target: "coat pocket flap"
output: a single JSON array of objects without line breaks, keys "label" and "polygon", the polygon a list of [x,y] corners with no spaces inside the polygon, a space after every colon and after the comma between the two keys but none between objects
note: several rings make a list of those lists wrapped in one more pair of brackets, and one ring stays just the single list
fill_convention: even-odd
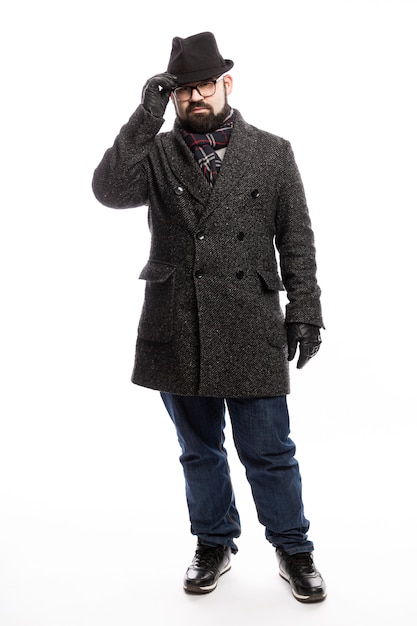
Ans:
[{"label": "coat pocket flap", "polygon": [[277,272],[275,271],[260,269],[256,271],[261,278],[267,290],[272,291],[284,291],[285,289],[281,278]]},{"label": "coat pocket flap", "polygon": [[148,261],[140,273],[139,278],[147,281],[159,283],[165,282],[175,271],[175,266],[155,261]]}]

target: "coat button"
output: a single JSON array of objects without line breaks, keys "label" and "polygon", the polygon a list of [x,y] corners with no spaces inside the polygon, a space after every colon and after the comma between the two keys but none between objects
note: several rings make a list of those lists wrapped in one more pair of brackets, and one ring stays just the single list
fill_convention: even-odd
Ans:
[{"label": "coat button", "polygon": [[201,231],[200,231],[196,234],[196,238],[201,241],[203,241],[205,238],[205,233]]},{"label": "coat button", "polygon": [[195,275],[196,278],[201,279],[203,276],[203,271],[201,270],[196,270],[194,275]]},{"label": "coat button", "polygon": [[237,237],[239,241],[242,241],[245,237],[245,233],[241,231],[241,232],[238,233]]},{"label": "coat button", "polygon": [[256,199],[257,198],[260,196],[260,193],[258,189],[253,189],[255,190],[252,190],[251,194],[252,198]]},{"label": "coat button", "polygon": [[174,191],[176,195],[182,195],[184,191],[184,188],[180,186],[179,186],[175,188]]},{"label": "coat button", "polygon": [[243,279],[244,275],[244,272],[241,270],[240,270],[236,272],[236,278],[240,280]]}]

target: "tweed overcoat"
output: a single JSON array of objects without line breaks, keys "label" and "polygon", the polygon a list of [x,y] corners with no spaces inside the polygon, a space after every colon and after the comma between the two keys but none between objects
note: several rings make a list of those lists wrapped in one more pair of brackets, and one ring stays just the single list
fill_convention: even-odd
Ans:
[{"label": "tweed overcoat", "polygon": [[[146,205],[151,236],[149,259],[139,275],[145,282],[143,305],[139,323],[132,381],[139,385],[175,394],[226,397],[259,397],[284,395],[290,392],[287,343],[285,322],[304,322],[323,327],[320,302],[320,289],[317,283],[314,237],[301,179],[289,141],[247,124],[236,109],[236,121],[216,184],[211,188],[182,137],[177,121],[170,132],[160,132],[163,120],[154,117],[140,105],[105,154],[94,174],[93,189],[97,199],[107,207],[124,208]],[[288,298],[284,315],[279,296],[284,288]]]}]

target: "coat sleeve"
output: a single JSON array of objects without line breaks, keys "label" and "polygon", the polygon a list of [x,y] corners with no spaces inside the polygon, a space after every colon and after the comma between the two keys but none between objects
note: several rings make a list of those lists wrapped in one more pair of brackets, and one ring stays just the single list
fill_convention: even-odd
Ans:
[{"label": "coat sleeve", "polygon": [[106,151],[100,163],[94,173],[92,184],[94,195],[103,205],[115,208],[129,208],[146,204],[148,195],[148,178],[146,165],[147,157],[155,142],[155,137],[165,120],[153,116],[144,109],[140,104],[127,123],[122,127],[111,148]]},{"label": "coat sleeve", "polygon": [[279,252],[282,277],[287,294],[286,319],[287,323],[294,322],[310,323],[324,328],[320,301],[321,291],[316,280],[316,253],[313,233],[303,185],[290,143],[285,141],[282,179],[279,196],[279,205],[277,213],[276,236],[276,244]]}]

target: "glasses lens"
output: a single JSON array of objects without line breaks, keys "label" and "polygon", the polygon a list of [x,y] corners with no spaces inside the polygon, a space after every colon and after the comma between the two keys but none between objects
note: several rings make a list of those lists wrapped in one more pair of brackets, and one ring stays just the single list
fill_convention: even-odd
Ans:
[{"label": "glasses lens", "polygon": [[216,83],[212,81],[213,82],[204,82],[197,85],[197,90],[200,95],[204,97],[208,97],[214,94],[216,89]]},{"label": "glasses lens", "polygon": [[191,94],[192,92],[190,87],[179,87],[174,90],[176,98],[179,101],[185,101],[190,99],[191,98]]},{"label": "glasses lens", "polygon": [[200,83],[194,87],[189,86],[179,87],[174,90],[176,98],[180,102],[189,100],[192,96],[194,89],[197,90],[198,94],[203,97],[209,97],[215,94],[216,88],[216,81],[211,81],[209,82],[204,82]]}]

